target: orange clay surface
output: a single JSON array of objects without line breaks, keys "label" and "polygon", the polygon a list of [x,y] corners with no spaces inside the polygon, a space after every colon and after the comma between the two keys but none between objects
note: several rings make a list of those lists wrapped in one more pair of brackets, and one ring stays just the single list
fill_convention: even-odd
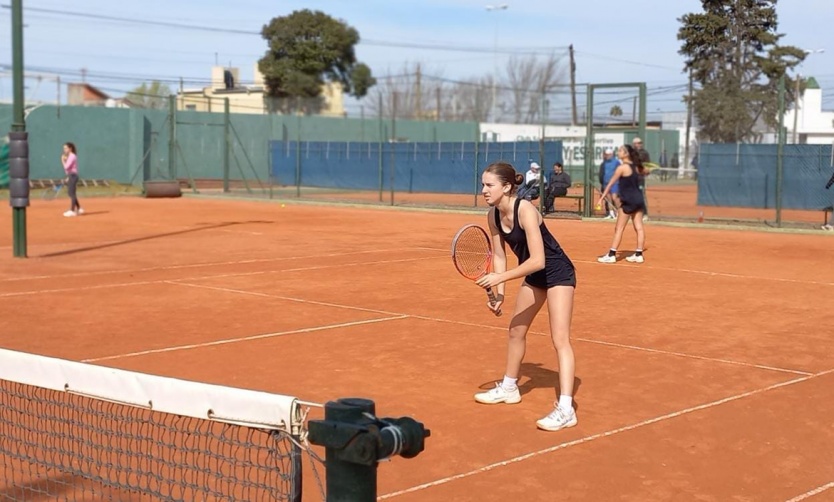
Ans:
[{"label": "orange clay surface", "polygon": [[[163,375],[285,394],[320,403],[345,396],[375,399],[379,416],[414,416],[433,431],[419,457],[379,465],[379,496],[392,501],[714,500],[773,501],[834,499],[834,335],[834,236],[670,227],[647,224],[646,264],[599,265],[594,258],[610,246],[612,224],[548,219],[546,223],[576,264],[578,277],[572,336],[577,358],[577,427],[553,433],[536,430],[535,421],[550,411],[557,394],[558,363],[548,335],[547,312],[540,313],[531,330],[520,382],[523,398],[521,404],[488,406],[475,403],[471,396],[503,376],[506,330],[519,282],[508,284],[505,316],[497,319],[486,310],[484,292],[456,273],[449,256],[450,239],[466,223],[485,224],[485,215],[271,203],[187,198],[162,200],[131,198],[86,200],[84,217],[64,218],[65,201],[34,201],[28,211],[29,259],[12,258],[11,209],[3,209],[0,224],[0,346]],[[304,474],[308,499],[317,500],[314,477]],[[634,248],[634,233],[627,230],[622,252]]]}]

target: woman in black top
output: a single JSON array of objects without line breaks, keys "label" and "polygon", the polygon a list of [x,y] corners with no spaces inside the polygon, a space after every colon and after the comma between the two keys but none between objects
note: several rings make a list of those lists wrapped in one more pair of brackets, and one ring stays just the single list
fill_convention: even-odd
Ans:
[{"label": "woman in black top", "polygon": [[[486,201],[491,207],[488,214],[488,223],[493,242],[493,272],[476,281],[482,287],[497,288],[497,303],[488,306],[496,312],[503,302],[505,282],[525,278],[516,300],[515,310],[510,323],[506,372],[503,380],[492,390],[475,395],[475,400],[483,404],[518,403],[521,399],[517,383],[526,348],[526,335],[533,320],[543,305],[547,303],[550,322],[551,335],[559,360],[560,397],[553,411],[536,422],[539,428],[552,431],[576,425],[577,420],[573,405],[573,394],[575,363],[573,350],[570,343],[570,330],[576,277],[573,264],[545,225],[541,215],[531,202],[516,197],[517,186],[523,183],[524,179],[509,163],[497,162],[487,167],[482,176],[482,192]],[[518,259],[518,266],[508,271],[505,244],[509,244]]]},{"label": "woman in black top", "polygon": [[600,256],[597,260],[602,263],[615,263],[617,249],[621,242],[624,230],[630,217],[637,236],[637,247],[634,253],[626,258],[627,262],[638,263],[644,263],[643,251],[645,240],[645,234],[643,220],[646,209],[644,196],[639,186],[639,177],[645,173],[645,169],[637,151],[629,145],[623,145],[618,150],[618,154],[621,164],[616,170],[600,198],[598,204],[602,202],[614,184],[618,183],[620,197],[621,209],[617,218],[612,246],[606,255]]}]

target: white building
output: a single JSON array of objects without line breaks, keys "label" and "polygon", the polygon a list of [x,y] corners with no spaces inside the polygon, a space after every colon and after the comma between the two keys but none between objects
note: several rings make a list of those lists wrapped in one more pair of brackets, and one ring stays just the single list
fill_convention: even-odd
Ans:
[{"label": "white building", "polygon": [[796,108],[785,112],[784,125],[787,131],[787,143],[793,142],[794,134],[794,123],[796,133],[797,143],[804,144],[834,144],[834,111],[822,111],[822,90],[816,80],[812,77],[806,81],[806,87],[797,105],[798,113]]},{"label": "white building", "polygon": [[[566,168],[579,168],[584,166],[586,145],[585,146],[586,127],[582,126],[556,125],[545,125],[544,130],[544,136],[546,140],[561,140],[563,144],[563,163]],[[480,123],[481,141],[500,141],[504,142],[523,141],[538,141],[542,136],[542,125],[526,124]],[[594,136],[595,144],[593,155],[595,166],[601,162],[604,148],[615,148],[625,143],[625,132],[596,132]]]}]

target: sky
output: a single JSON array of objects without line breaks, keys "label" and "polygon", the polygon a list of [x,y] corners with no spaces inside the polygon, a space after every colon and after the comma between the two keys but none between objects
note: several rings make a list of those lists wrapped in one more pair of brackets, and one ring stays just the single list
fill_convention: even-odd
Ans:
[{"label": "sky", "polygon": [[[45,77],[26,79],[27,99],[56,102],[57,96],[56,74],[62,83],[82,81],[82,68],[86,81],[117,97],[145,81],[160,79],[176,88],[181,77],[186,88],[206,86],[214,64],[238,66],[242,83],[252,82],[254,66],[268,46],[258,32],[271,19],[304,8],[322,11],[357,28],[362,40],[356,49],[358,59],[369,65],[376,77],[403,73],[403,68],[419,63],[426,78],[465,79],[494,73],[513,56],[534,53],[543,58],[552,54],[567,68],[568,45],[574,45],[578,83],[647,82],[650,118],[684,109],[681,100],[687,81],[676,35],[682,14],[701,11],[701,0],[515,0],[491,2],[495,5],[507,4],[504,10],[487,10],[490,0],[118,0],[24,0],[24,60],[27,72]],[[830,0],[781,0],[777,6],[782,43],[808,50],[827,49],[821,53],[811,53],[799,69],[802,74],[816,77],[824,91],[824,108],[834,108],[834,37],[830,30],[830,20],[834,18],[834,3]],[[11,0],[0,0],[0,102],[11,100]],[[551,111],[556,120],[568,114],[563,101]],[[346,104],[349,115],[358,115],[360,103],[352,98]],[[198,29],[151,24],[160,22],[203,27]]]}]

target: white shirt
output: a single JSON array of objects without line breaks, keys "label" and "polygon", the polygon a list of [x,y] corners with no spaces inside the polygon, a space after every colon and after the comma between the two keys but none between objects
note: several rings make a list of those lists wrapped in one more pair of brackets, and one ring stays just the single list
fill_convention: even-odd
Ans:
[{"label": "white shirt", "polygon": [[[538,180],[539,176],[539,172],[534,172],[532,169],[527,171],[525,178],[525,184],[531,183],[529,182],[533,180]],[[547,182],[546,177],[545,175],[542,180],[546,183]]]}]

